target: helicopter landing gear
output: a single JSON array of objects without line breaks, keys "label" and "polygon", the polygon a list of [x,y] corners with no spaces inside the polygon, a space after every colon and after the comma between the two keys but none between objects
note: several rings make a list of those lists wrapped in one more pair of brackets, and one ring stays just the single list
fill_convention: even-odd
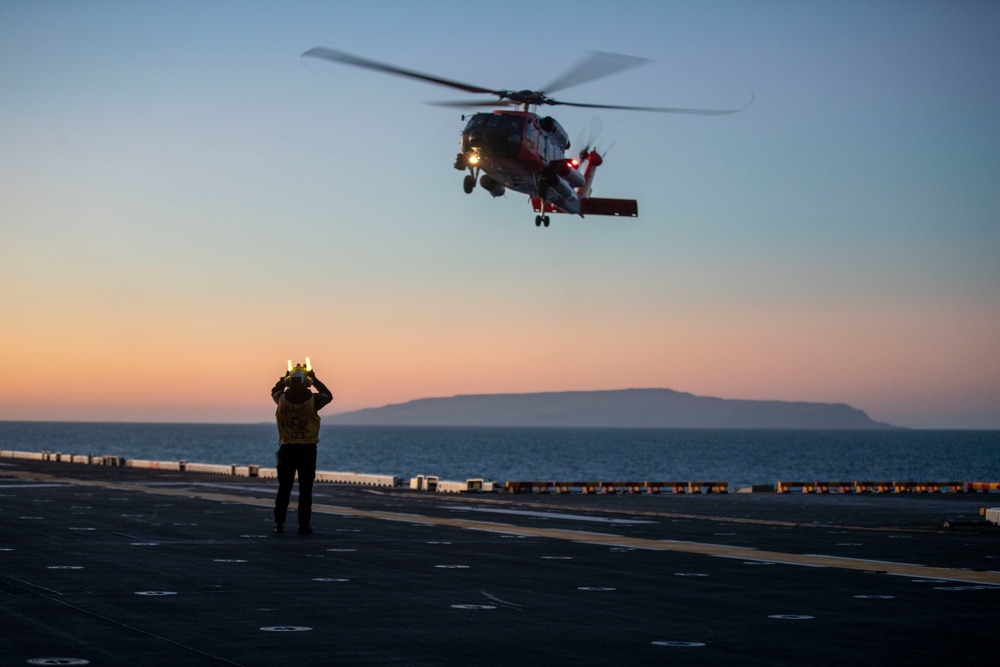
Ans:
[{"label": "helicopter landing gear", "polygon": [[469,172],[465,177],[463,183],[463,189],[466,194],[471,194],[475,189],[478,178],[479,178],[480,168],[469,164],[466,158],[463,154],[459,154],[455,167],[458,168],[460,163],[465,165]]},{"label": "helicopter landing gear", "polygon": [[550,219],[548,215],[536,215],[535,222],[537,228],[543,226],[547,228],[550,224]]}]

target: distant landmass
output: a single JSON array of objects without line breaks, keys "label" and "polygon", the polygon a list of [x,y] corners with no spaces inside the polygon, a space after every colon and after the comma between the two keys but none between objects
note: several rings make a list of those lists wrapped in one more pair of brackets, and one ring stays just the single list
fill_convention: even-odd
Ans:
[{"label": "distant landmass", "polygon": [[892,429],[897,427],[870,419],[866,413],[847,404],[727,399],[697,396],[668,389],[624,389],[624,390],[472,395],[420,399],[398,404],[331,415],[323,419],[328,423],[351,425],[409,426],[445,426],[673,428],[804,429]]}]

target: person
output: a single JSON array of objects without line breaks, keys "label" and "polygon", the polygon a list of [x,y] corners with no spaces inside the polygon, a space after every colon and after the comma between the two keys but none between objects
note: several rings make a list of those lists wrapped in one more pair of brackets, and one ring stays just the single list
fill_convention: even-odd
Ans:
[{"label": "person", "polygon": [[[317,412],[334,400],[331,392],[315,375],[307,358],[306,366],[298,365],[293,368],[289,361],[289,372],[280,378],[270,392],[276,405],[276,418],[279,437],[279,447],[276,457],[279,487],[275,502],[273,531],[282,534],[296,473],[299,481],[298,512],[298,534],[308,535],[314,533],[311,526],[312,488],[316,471],[317,447],[319,440],[320,418]],[[317,388],[317,393],[310,390],[311,385]]]}]

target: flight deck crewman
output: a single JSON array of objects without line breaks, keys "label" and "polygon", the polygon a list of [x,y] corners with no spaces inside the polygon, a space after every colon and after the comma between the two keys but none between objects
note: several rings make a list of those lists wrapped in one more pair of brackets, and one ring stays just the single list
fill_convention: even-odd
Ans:
[{"label": "flight deck crewman", "polygon": [[[294,481],[297,473],[299,481],[298,514],[298,534],[308,535],[313,533],[311,526],[312,488],[315,477],[320,425],[318,411],[334,400],[331,392],[315,375],[307,357],[305,365],[292,366],[290,360],[288,373],[280,378],[271,391],[272,398],[276,404],[276,418],[279,437],[279,448],[276,454],[279,487],[275,502],[273,532],[282,533]],[[311,391],[310,386],[315,386],[317,392]]]}]

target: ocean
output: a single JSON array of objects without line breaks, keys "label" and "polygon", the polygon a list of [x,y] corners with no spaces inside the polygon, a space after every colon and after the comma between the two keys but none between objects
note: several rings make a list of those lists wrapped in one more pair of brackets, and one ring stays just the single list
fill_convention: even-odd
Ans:
[{"label": "ocean", "polygon": [[[1000,481],[1000,431],[941,431],[919,430],[859,431],[554,428],[390,427],[324,425],[318,455],[319,470],[393,475],[408,479],[419,474],[454,480],[482,478],[498,481],[728,481],[731,489],[785,481]],[[118,456],[128,458],[273,467],[277,432],[273,424],[165,424],[41,422],[0,422],[0,449]]]}]

